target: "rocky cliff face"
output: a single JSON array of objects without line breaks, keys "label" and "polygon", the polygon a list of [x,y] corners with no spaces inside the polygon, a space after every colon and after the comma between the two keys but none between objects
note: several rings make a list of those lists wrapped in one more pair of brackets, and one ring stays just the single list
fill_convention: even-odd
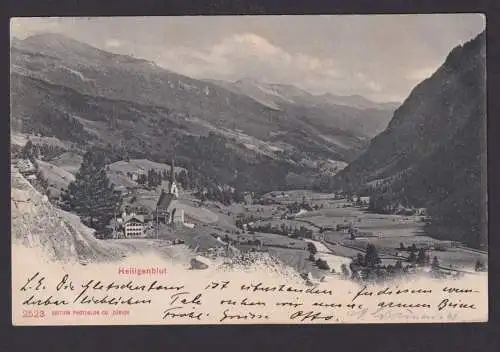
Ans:
[{"label": "rocky cliff face", "polygon": [[12,239],[13,243],[27,247],[41,250],[49,260],[53,260],[65,262],[83,262],[117,260],[123,257],[125,252],[122,248],[96,239],[93,234],[93,230],[82,224],[78,216],[61,210],[52,205],[47,198],[38,192],[19,172],[16,168],[12,166],[11,171],[11,219]]},{"label": "rocky cliff face", "polygon": [[345,188],[370,190],[373,194],[388,201],[401,202],[410,205],[428,207],[433,219],[432,230],[438,236],[459,240],[477,247],[486,247],[485,220],[482,215],[486,210],[485,196],[486,130],[486,87],[485,32],[474,39],[452,50],[445,62],[432,76],[418,85],[396,111],[386,130],[373,139],[367,151],[338,175],[337,182]]}]

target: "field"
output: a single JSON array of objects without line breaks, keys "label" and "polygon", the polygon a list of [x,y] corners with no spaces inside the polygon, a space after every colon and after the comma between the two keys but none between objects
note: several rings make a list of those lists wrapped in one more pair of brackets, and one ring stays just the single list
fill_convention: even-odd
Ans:
[{"label": "field", "polygon": [[[487,263],[487,254],[473,251],[469,249],[456,247],[452,242],[432,238],[425,233],[423,227],[424,223],[419,216],[387,215],[369,213],[360,208],[352,206],[344,200],[335,200],[332,195],[320,195],[310,191],[293,191],[289,192],[270,192],[265,196],[271,198],[281,205],[296,201],[300,203],[305,199],[310,205],[316,205],[323,204],[323,209],[308,211],[296,216],[294,223],[300,223],[300,220],[309,222],[317,227],[334,227],[338,224],[351,225],[361,234],[352,242],[350,235],[342,232],[328,231],[324,232],[325,243],[331,254],[341,257],[353,258],[359,253],[363,253],[368,243],[374,244],[384,258],[382,264],[393,264],[397,261],[395,256],[401,243],[406,247],[414,244],[418,247],[431,248],[427,253],[432,257],[436,256],[443,267],[470,270],[478,259]],[[274,225],[284,221],[274,220],[266,220]],[[432,247],[440,248],[445,250],[432,250]],[[407,252],[401,252],[400,255],[407,256]],[[258,223],[266,223],[265,220]]]},{"label": "field", "polygon": [[307,242],[313,243],[317,250],[315,257],[316,259],[321,258],[319,259],[325,260],[330,268],[335,270],[335,272],[341,272],[341,265],[344,264],[348,267],[352,259],[348,257],[332,254],[330,249],[322,243],[317,241],[311,240],[304,240]]},{"label": "field", "polygon": [[317,228],[313,226],[310,225],[310,224],[295,220],[285,220],[287,219],[280,220],[272,219],[270,220],[262,220],[256,221],[254,222],[254,226],[264,226],[268,224],[269,224],[273,227],[278,227],[279,229],[281,225],[284,224],[288,227],[290,227],[293,229],[303,227],[309,230],[317,230]]},{"label": "field", "polygon": [[76,173],[80,167],[83,157],[75,152],[66,152],[51,160],[50,163],[64,170],[73,174],[77,174]]},{"label": "field", "polygon": [[115,188],[120,189],[126,189],[138,187],[138,184],[134,181],[128,178],[128,176],[119,173],[111,172],[107,171],[107,175],[110,181],[114,186]]},{"label": "field", "polygon": [[[127,174],[127,172],[134,173],[147,173],[148,170],[153,169],[157,171],[170,171],[170,165],[161,163],[157,163],[146,159],[131,159],[128,161],[122,160],[108,165],[110,170],[116,172]],[[175,172],[177,173],[186,169],[179,167],[175,167]]]},{"label": "field", "polygon": [[[278,204],[269,205],[251,204],[234,204],[226,206],[216,202],[207,201],[202,204],[188,192],[181,192],[181,205],[186,217],[186,222],[192,222],[197,226],[192,230],[184,229],[173,232],[167,227],[161,227],[161,238],[168,239],[182,238],[188,246],[202,250],[212,247],[221,247],[223,244],[211,235],[215,233],[222,238],[227,235],[233,240],[243,242],[250,240],[260,240],[265,249],[285,262],[301,271],[314,272],[317,276],[322,272],[308,260],[307,241],[312,241],[319,250],[315,257],[326,260],[330,267],[339,273],[341,264],[349,264],[351,259],[364,252],[368,243],[374,244],[383,258],[383,264],[395,264],[396,255],[407,256],[406,252],[398,250],[401,242],[406,247],[414,244],[418,247],[433,247],[440,250],[429,249],[428,253],[431,257],[435,256],[440,260],[441,266],[466,270],[470,270],[478,259],[487,262],[486,254],[459,247],[449,241],[443,241],[432,238],[423,232],[423,221],[417,216],[384,215],[369,213],[358,207],[354,207],[345,200],[337,200],[333,194],[320,194],[310,191],[299,190],[284,192],[270,192],[263,197],[271,199]],[[128,161],[120,161],[109,165],[108,177],[115,185],[132,191],[126,198],[129,204],[143,207],[150,212],[154,212],[161,188],[150,190],[140,188],[138,184],[127,177],[126,172],[146,172],[150,169],[168,170],[170,165],[157,163],[144,159],[132,159]],[[38,161],[43,176],[47,179],[52,193],[58,194],[62,188],[67,188],[79,167],[82,157],[72,152],[66,152],[49,162]],[[284,224],[288,227],[297,228],[303,227],[313,231],[313,240],[307,240],[269,233],[244,233],[234,225],[239,215],[258,220],[252,221],[254,226],[271,224],[275,228]],[[286,205],[295,202],[300,203],[305,200],[311,207],[320,206],[317,210],[303,211],[292,219],[282,219],[282,215],[288,215]],[[321,234],[320,229],[324,227],[334,229],[339,224],[353,226],[357,231],[353,240],[348,232],[328,230]]]},{"label": "field", "polygon": [[308,252],[302,250],[298,250],[282,248],[269,248],[269,254],[278,258],[285,264],[289,266],[294,268],[300,272],[310,272],[313,268],[312,263],[308,260],[309,254]]},{"label": "field", "polygon": [[303,199],[310,200],[324,200],[333,199],[334,195],[330,194],[317,193],[309,190],[295,190],[283,192],[275,191],[268,193],[263,196],[264,199],[273,199],[277,201],[295,202],[302,202]]},{"label": "field", "polygon": [[70,183],[75,180],[75,176],[67,171],[52,164],[39,160],[36,161],[43,178],[47,180],[49,188],[50,195],[53,197],[58,197],[62,189],[67,189]]},{"label": "field", "polygon": [[[281,246],[293,249],[304,250],[307,248],[306,241],[299,239],[294,239],[286,236],[274,234],[262,233],[256,233],[255,238],[262,241],[263,245],[268,246]],[[249,239],[252,239],[252,235],[243,235]]]},{"label": "field", "polygon": [[11,132],[10,136],[11,140],[11,144],[17,145],[19,146],[23,146],[30,140],[33,144],[38,145],[47,144],[45,145],[50,145],[64,149],[69,150],[72,146],[70,142],[62,141],[59,139],[54,137],[38,136],[27,134],[15,132]]},{"label": "field", "polygon": [[488,258],[487,254],[477,252],[469,251],[465,249],[450,249],[446,251],[430,251],[429,253],[432,259],[435,255],[443,266],[448,267],[455,269],[459,269],[471,271],[474,267],[476,260],[480,260],[484,263],[488,263]]},{"label": "field", "polygon": [[338,244],[324,243],[326,247],[330,249],[331,253],[338,256],[349,258],[351,258],[351,259],[356,257],[358,253],[364,253],[363,251],[352,248],[346,247],[340,244]]}]

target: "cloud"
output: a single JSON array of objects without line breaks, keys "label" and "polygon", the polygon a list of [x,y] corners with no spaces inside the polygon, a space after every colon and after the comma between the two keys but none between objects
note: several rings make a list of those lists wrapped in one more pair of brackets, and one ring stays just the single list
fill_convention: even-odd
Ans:
[{"label": "cloud", "polygon": [[344,95],[359,94],[371,99],[383,101],[405,98],[415,85],[432,74],[454,46],[470,39],[485,28],[484,16],[476,14],[435,14],[437,15],[316,16],[209,16],[78,18],[16,18],[11,21],[11,34],[19,38],[42,32],[58,32],[111,52],[131,55],[153,61],[169,70],[197,78],[223,79],[232,81],[245,77],[275,83],[292,84],[316,94],[330,93]]},{"label": "cloud", "polygon": [[38,18],[34,21],[33,18],[12,18],[10,22],[10,37],[14,36],[23,39],[28,36],[33,35],[38,33],[51,32],[59,32],[61,28],[61,23],[53,18]]},{"label": "cloud", "polygon": [[112,39],[108,39],[107,41],[106,39],[105,46],[108,48],[117,48],[122,46],[123,44],[120,40]]},{"label": "cloud", "polygon": [[299,86],[304,86],[303,82],[309,82],[308,86],[326,86],[334,80],[341,78],[340,72],[331,58],[324,58],[299,52],[295,53],[287,51],[263,37],[252,33],[245,32],[231,35],[224,38],[211,46],[205,48],[180,46],[169,48],[155,54],[155,60],[163,67],[180,73],[198,78],[210,78],[234,80],[246,77],[251,77],[265,82],[295,84]]}]

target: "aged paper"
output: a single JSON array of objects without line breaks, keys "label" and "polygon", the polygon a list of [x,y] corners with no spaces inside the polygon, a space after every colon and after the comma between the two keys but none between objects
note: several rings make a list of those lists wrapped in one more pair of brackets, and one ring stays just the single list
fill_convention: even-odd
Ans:
[{"label": "aged paper", "polygon": [[486,166],[485,18],[477,14],[443,15],[288,16],[115,18],[22,18],[11,20],[11,174],[12,324],[17,325],[333,324],[486,322],[488,318],[488,268]]}]

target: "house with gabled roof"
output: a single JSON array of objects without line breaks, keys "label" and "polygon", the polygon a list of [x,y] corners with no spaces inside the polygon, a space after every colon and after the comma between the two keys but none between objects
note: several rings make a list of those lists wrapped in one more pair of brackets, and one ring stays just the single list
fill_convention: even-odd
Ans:
[{"label": "house with gabled roof", "polygon": [[128,214],[124,213],[121,220],[121,224],[123,227],[124,234],[126,238],[140,237],[144,235],[145,226],[145,222],[144,215],[140,215],[133,213]]}]

